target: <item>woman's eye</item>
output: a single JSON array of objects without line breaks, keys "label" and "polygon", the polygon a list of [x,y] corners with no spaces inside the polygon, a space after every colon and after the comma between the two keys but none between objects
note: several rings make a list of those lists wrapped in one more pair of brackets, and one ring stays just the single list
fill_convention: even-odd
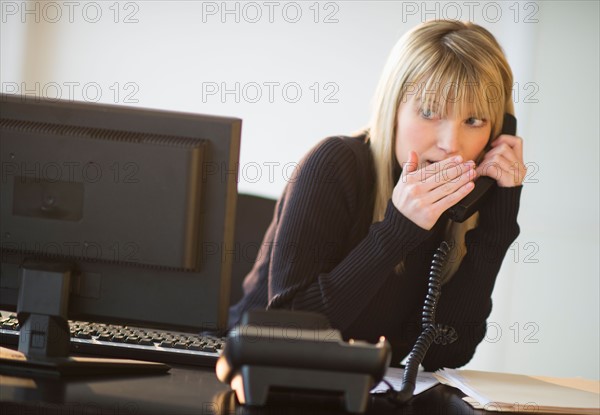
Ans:
[{"label": "woman's eye", "polygon": [[486,121],[487,120],[481,119],[480,119],[473,117],[471,117],[466,120],[466,124],[471,126],[474,127],[481,127],[485,125]]},{"label": "woman's eye", "polygon": [[432,119],[435,117],[435,113],[430,109],[428,108],[423,108],[419,111],[421,112],[421,116],[426,119]]}]

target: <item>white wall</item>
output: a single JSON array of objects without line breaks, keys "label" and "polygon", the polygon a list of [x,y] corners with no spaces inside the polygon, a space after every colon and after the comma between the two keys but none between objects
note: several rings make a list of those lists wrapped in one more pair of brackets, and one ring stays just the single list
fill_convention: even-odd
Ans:
[{"label": "white wall", "polygon": [[[513,251],[508,253],[494,296],[495,306],[491,320],[497,322],[504,335],[496,342],[485,343],[471,365],[489,368],[496,366],[529,373],[547,371],[564,376],[580,375],[599,378],[599,275],[598,260],[599,140],[599,2],[578,2],[542,2],[534,47],[528,51],[533,58],[532,79],[539,85],[538,102],[530,106],[527,117],[520,116],[527,160],[534,162],[536,172],[524,189],[520,214],[521,234]],[[495,341],[493,330],[487,336]]]},{"label": "white wall", "polygon": [[[520,220],[522,233],[508,254],[497,282],[488,335],[469,367],[478,369],[599,378],[599,238],[598,103],[599,53],[598,2],[532,2],[402,2],[398,1],[296,2],[254,2],[148,1],[50,2],[40,3],[2,0],[0,74],[3,92],[39,93],[54,97],[235,116],[244,119],[239,191],[278,197],[294,165],[312,145],[327,135],[352,132],[367,122],[369,102],[388,51],[402,33],[426,18],[469,18],[489,28],[503,45],[515,74],[515,104],[530,170],[523,194]],[[209,95],[212,87],[234,89],[239,82],[239,94]]]}]

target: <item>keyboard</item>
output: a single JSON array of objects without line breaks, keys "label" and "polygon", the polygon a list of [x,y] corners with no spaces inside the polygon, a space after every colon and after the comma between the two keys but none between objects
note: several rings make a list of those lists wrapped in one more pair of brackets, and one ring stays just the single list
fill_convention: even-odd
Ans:
[{"label": "keyboard", "polygon": [[[81,321],[69,321],[71,336],[71,353],[82,354],[103,357],[122,358],[178,364],[214,367],[221,353],[225,343],[225,338],[213,336],[136,327],[94,323]],[[15,314],[0,317],[0,346],[17,346],[19,338],[19,324]]]}]

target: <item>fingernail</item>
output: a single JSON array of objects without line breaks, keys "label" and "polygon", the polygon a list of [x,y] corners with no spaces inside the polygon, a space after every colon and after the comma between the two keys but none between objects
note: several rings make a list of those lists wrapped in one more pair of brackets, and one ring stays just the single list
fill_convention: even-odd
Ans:
[{"label": "fingernail", "polygon": [[462,156],[458,155],[460,156],[456,156],[454,159],[454,161],[459,163],[462,162],[463,159]]}]

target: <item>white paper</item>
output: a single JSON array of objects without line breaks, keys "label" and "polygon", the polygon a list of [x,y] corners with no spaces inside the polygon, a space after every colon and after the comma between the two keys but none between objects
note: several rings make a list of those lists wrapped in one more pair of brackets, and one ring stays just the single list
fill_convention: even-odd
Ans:
[{"label": "white paper", "polygon": [[[416,385],[414,393],[415,395],[419,394],[428,389],[429,389],[440,382],[429,372],[419,372],[416,381]],[[391,367],[387,369],[384,379],[388,381],[393,386],[395,390],[400,390],[402,386],[402,380],[404,373],[404,369]],[[385,392],[390,388],[384,382],[380,382],[377,386],[372,389],[370,393],[381,393]]]},{"label": "white paper", "polygon": [[524,413],[558,413],[581,414],[600,414],[600,383],[596,381],[590,381],[582,379],[549,378],[523,375],[465,370],[443,369],[435,373],[436,377],[444,384],[459,388],[468,398],[462,398],[476,408],[481,408],[491,411],[506,411]]}]

